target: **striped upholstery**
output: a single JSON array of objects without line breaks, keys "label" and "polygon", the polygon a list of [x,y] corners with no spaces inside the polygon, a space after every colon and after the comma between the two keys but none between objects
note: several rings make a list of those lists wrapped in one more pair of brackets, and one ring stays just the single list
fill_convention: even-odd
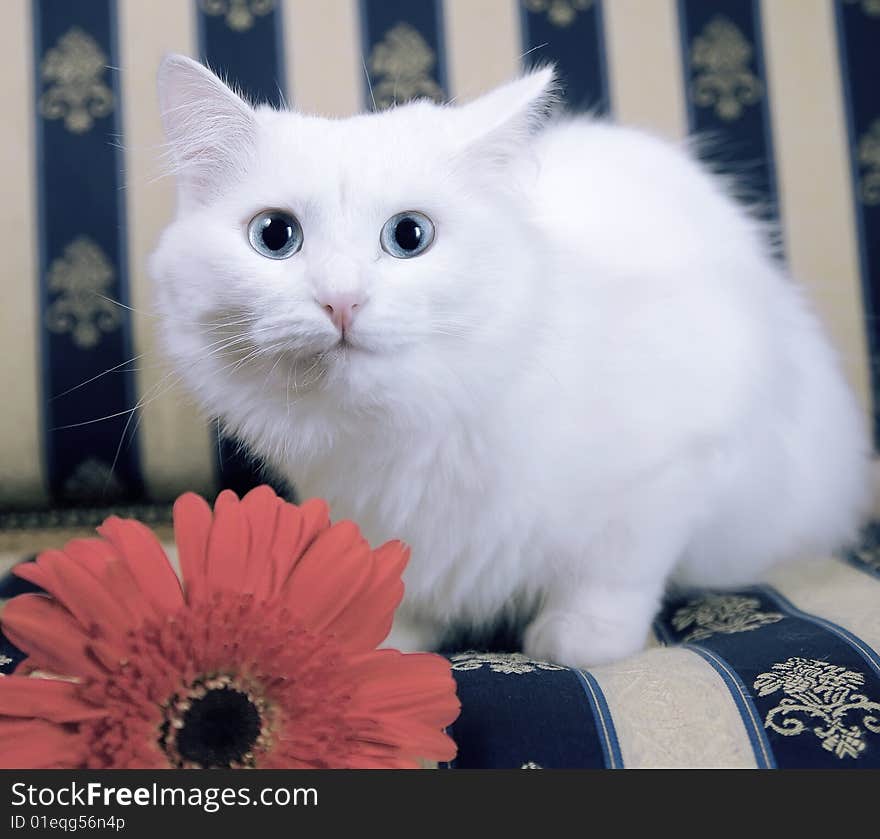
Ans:
[{"label": "striped upholstery", "polygon": [[829,559],[778,571],[763,585],[737,592],[698,592],[669,601],[654,625],[658,645],[624,661],[582,672],[528,660],[520,655],[463,652],[451,656],[463,710],[452,731],[460,750],[452,768],[880,768],[880,558],[876,527],[865,547],[843,560]]},{"label": "striped upholstery", "polygon": [[[699,153],[719,170],[737,176],[743,191],[779,229],[780,252],[809,291],[841,352],[850,379],[880,439],[880,354],[880,0],[320,0],[3,0],[0,33],[0,110],[6,119],[0,138],[0,238],[5,266],[0,331],[0,528],[14,526],[0,541],[0,599],[13,595],[22,585],[4,573],[28,551],[57,546],[106,506],[156,523],[168,519],[168,501],[186,488],[212,495],[220,484],[242,489],[257,481],[253,467],[196,412],[157,356],[146,257],[173,208],[173,184],[157,176],[161,137],[154,78],[162,53],[175,50],[205,59],[257,99],[341,116],[417,96],[466,99],[515,74],[523,63],[553,59],[562,73],[570,106],[654,130],[677,141],[697,131]],[[654,647],[624,662],[583,673],[495,652],[451,655],[464,707],[453,733],[461,747],[456,767],[880,766],[880,525],[848,559],[828,559],[778,573],[761,586],[733,593],[698,592],[668,603],[656,622]],[[0,637],[0,674],[14,666],[19,654]],[[57,530],[36,535],[25,528],[49,523]]]},{"label": "striped upholstery", "polygon": [[[777,571],[765,584],[741,591],[693,593],[668,602],[655,623],[653,647],[624,661],[582,672],[499,652],[461,652],[450,654],[463,711],[451,730],[460,750],[452,768],[756,768],[880,768],[880,525],[875,525],[862,548],[843,559],[828,559]],[[34,588],[5,572],[13,560],[0,558],[0,600]],[[23,655],[0,635],[0,674],[11,671]]]},{"label": "striped upholstery", "polygon": [[562,71],[571,107],[609,115],[677,139],[699,131],[701,153],[720,170],[738,175],[745,191],[779,227],[782,252],[817,304],[845,360],[847,373],[867,412],[873,411],[880,370],[875,367],[880,279],[880,87],[880,2],[874,0],[362,0],[95,0],[4,0],[0,30],[0,107],[6,119],[0,142],[3,199],[0,203],[0,242],[4,255],[4,305],[0,309],[0,510],[83,504],[98,506],[166,501],[185,488],[212,492],[219,484],[243,488],[254,482],[253,468],[198,415],[157,356],[146,257],[172,210],[173,184],[156,176],[161,133],[153,81],[160,55],[171,50],[205,58],[256,98],[276,103],[285,100],[307,111],[339,115],[412,97],[467,98],[516,73],[521,64],[553,58]]}]

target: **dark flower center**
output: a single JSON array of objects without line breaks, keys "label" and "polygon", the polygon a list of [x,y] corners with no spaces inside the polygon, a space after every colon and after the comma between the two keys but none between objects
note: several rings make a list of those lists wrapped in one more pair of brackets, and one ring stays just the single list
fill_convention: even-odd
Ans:
[{"label": "dark flower center", "polygon": [[210,690],[202,697],[194,700],[183,715],[176,740],[177,750],[182,759],[205,768],[229,768],[234,764],[244,763],[260,735],[262,722],[257,708],[246,694],[227,686]]}]

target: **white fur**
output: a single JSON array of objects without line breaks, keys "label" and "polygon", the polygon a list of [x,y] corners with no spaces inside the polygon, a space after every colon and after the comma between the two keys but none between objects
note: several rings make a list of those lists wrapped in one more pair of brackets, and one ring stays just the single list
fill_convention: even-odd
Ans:
[{"label": "white fur", "polygon": [[[639,650],[668,582],[730,587],[754,580],[773,563],[835,549],[853,536],[868,501],[869,447],[862,417],[810,305],[769,253],[762,230],[685,151],[640,132],[583,117],[549,117],[551,70],[536,71],[466,106],[413,103],[378,114],[331,120],[262,108],[249,110],[202,67],[171,56],[160,75],[166,125],[181,192],[178,215],[164,233],[152,261],[167,351],[204,408],[294,482],[302,495],[326,497],[336,518],[354,518],[373,543],[400,536],[413,547],[404,605],[388,643],[427,648],[451,626],[484,627],[502,616],[527,622],[526,653],[583,667]],[[264,208],[288,208],[302,223],[305,246],[289,260],[269,261],[250,248],[245,231],[249,219]],[[379,232],[386,219],[407,208],[424,212],[436,223],[436,241],[424,255],[395,260],[380,248]],[[345,347],[316,297],[328,290],[367,294]]]}]

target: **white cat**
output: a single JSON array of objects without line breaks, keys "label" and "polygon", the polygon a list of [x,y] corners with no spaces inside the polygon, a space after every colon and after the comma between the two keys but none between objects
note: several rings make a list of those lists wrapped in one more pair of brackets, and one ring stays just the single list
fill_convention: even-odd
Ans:
[{"label": "white cat", "polygon": [[684,150],[643,133],[589,118],[554,115],[552,69],[537,70],[461,107],[417,102],[379,113],[334,120],[246,105],[204,67],[184,57],[169,56],[161,66],[159,86],[167,136],[179,187],[179,209],[152,258],[166,350],[201,405],[309,496],[326,497],[336,518],[354,518],[373,544],[399,536],[412,546],[405,601],[387,644],[410,649],[435,647],[449,627],[482,628],[503,617],[524,624],[527,655],[582,667],[613,660],[641,649],[667,583],[727,586],[752,582],[773,563],[836,549],[854,535],[868,503],[870,449],[862,417],[815,315],[770,253],[762,230]]}]

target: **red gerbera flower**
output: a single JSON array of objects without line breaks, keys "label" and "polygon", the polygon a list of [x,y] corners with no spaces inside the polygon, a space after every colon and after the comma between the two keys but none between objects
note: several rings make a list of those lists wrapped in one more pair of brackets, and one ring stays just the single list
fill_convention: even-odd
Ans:
[{"label": "red gerbera flower", "polygon": [[[75,540],[16,568],[16,574],[41,586],[50,596],[26,593],[7,602],[2,615],[3,632],[28,656],[11,675],[0,679],[0,765],[13,768],[149,768],[248,767],[271,768],[415,767],[419,758],[450,760],[456,747],[443,730],[460,710],[448,663],[439,656],[375,649],[386,637],[403,592],[401,576],[409,551],[396,541],[372,551],[353,522],[330,524],[326,504],[316,499],[297,506],[282,501],[267,487],[259,487],[240,500],[229,490],[219,495],[213,512],[200,496],[186,494],[175,503],[174,521],[183,587],[154,534],[138,521],[109,518],[98,531],[103,538]],[[53,679],[29,676],[34,670],[65,677]]]}]

